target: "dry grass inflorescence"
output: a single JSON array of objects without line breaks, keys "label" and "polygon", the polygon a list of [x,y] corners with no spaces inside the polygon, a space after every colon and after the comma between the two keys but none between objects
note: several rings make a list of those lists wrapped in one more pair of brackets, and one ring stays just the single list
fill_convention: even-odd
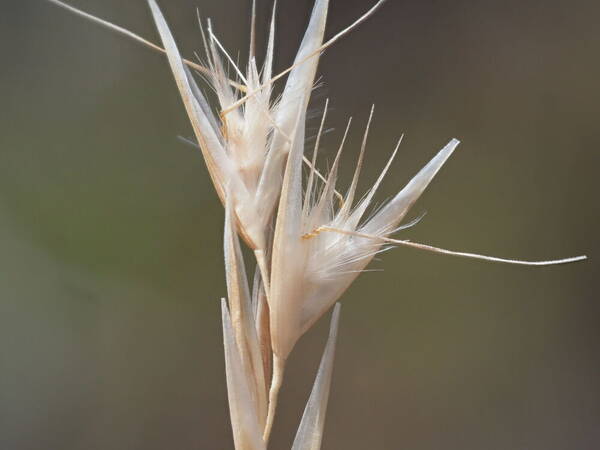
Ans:
[{"label": "dry grass inflorescence", "polygon": [[[460,143],[453,138],[389,201],[373,212],[372,201],[396,154],[401,138],[387,163],[371,188],[357,200],[357,188],[374,111],[369,115],[353,179],[343,195],[336,186],[337,170],[350,125],[349,121],[330,170],[324,174],[315,166],[329,102],[324,105],[319,131],[311,155],[305,151],[305,134],[308,104],[314,87],[319,59],[323,52],[373,14],[383,5],[384,0],[378,1],[351,25],[326,40],[325,33],[329,0],[316,0],[305,34],[292,66],[277,75],[272,74],[275,48],[275,4],[271,18],[264,61],[259,65],[255,56],[255,6],[252,11],[249,51],[246,67],[237,66],[215,35],[210,20],[205,23],[199,18],[204,55],[195,62],[182,58],[166,21],[155,0],[147,0],[162,43],[162,47],[118,26],[83,12],[58,0],[47,0],[166,55],[209,173],[225,211],[224,247],[227,299],[222,299],[222,317],[228,396],[233,438],[237,450],[267,449],[286,363],[298,339],[333,307],[329,336],[312,390],[293,444],[293,450],[320,449],[331,381],[340,310],[338,299],[377,254],[391,246],[402,245],[439,253],[497,262],[530,265],[562,264],[583,260],[585,256],[549,261],[522,261],[447,250],[390,237],[396,232],[417,222],[402,224],[406,214]],[[253,252],[257,265],[250,285],[244,263],[241,240]],[[217,107],[210,105],[196,81],[198,76],[214,90],[218,101]],[[286,80],[281,94],[274,100],[273,85],[280,80]]]}]

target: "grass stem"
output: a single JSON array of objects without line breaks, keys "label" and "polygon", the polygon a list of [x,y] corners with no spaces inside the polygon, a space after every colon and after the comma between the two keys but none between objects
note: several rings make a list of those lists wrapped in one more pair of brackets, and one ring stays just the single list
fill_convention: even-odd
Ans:
[{"label": "grass stem", "polygon": [[282,384],[285,366],[285,360],[280,358],[275,354],[273,354],[273,375],[269,395],[269,403],[266,424],[263,436],[263,440],[268,443],[272,429],[276,410],[279,392]]}]

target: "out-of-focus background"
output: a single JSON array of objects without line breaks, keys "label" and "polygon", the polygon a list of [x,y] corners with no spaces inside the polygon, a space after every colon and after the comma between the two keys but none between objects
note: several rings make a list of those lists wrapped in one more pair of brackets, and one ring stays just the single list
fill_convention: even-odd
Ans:
[{"label": "out-of-focus background", "polygon": [[[411,217],[429,211],[422,223],[399,236],[453,249],[531,260],[589,254],[586,263],[546,268],[513,267],[435,255],[400,248],[387,253],[370,267],[384,271],[363,274],[344,296],[336,364],[323,449],[406,449],[567,450],[600,448],[600,339],[598,207],[600,37],[597,1],[394,1],[324,55],[319,71],[324,85],[315,92],[312,135],[325,97],[333,104],[322,166],[330,162],[348,115],[356,122],[343,162],[342,184],[351,176],[371,102],[377,106],[361,188],[373,182],[401,133],[407,133],[401,151],[379,195],[380,202],[392,195],[453,136],[463,142],[414,209]],[[221,248],[222,213],[199,153],[176,140],[192,134],[165,58],[40,0],[1,0],[0,25],[0,439],[2,450],[156,450],[231,449],[223,365],[219,300],[225,293]],[[244,62],[248,43],[250,2],[246,0],[163,0],[161,4],[185,56],[201,48],[194,7],[212,20],[223,43]],[[289,448],[310,388],[326,335],[326,320],[301,340],[290,361],[271,447]],[[145,1],[71,0],[72,4],[158,41]],[[279,0],[276,65],[281,70],[291,63],[313,2]],[[348,25],[374,2],[363,0],[332,0],[327,36]],[[264,42],[271,1],[258,1],[260,42]]]}]

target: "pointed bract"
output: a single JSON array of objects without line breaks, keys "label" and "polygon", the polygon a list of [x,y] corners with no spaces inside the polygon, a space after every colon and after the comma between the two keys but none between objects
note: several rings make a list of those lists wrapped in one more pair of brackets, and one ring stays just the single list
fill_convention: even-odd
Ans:
[{"label": "pointed bract", "polygon": [[265,200],[267,207],[273,209],[279,196],[280,184],[274,184],[273,179],[281,173],[285,164],[285,159],[290,148],[290,141],[292,136],[304,135],[304,130],[295,130],[297,126],[304,128],[306,122],[296,120],[299,116],[305,116],[310,96],[314,84],[319,57],[306,58],[322,45],[324,37],[329,0],[316,0],[307,29],[301,44],[294,63],[303,62],[299,64],[290,72],[280,101],[274,115],[277,127],[274,131],[268,155],[265,164],[265,168],[260,180],[258,191],[261,198]]},{"label": "pointed bract", "polygon": [[222,314],[227,386],[231,421],[235,446],[235,450],[266,450],[266,446],[262,438],[262,428],[259,423],[254,407],[249,379],[245,374],[241,358],[236,342],[226,301],[222,299]]},{"label": "pointed bract", "polygon": [[452,139],[427,165],[423,167],[415,177],[363,227],[363,232],[379,235],[383,235],[391,232],[400,222],[404,217],[410,208],[421,195],[434,177],[453,152],[460,142],[458,139]]},{"label": "pointed bract", "polygon": [[[185,68],[175,42],[166,22],[155,0],[147,0],[162,41],[178,88],[207,165],[210,174],[219,196],[223,199],[223,182],[229,175],[230,164],[225,156],[221,142],[214,129],[214,121],[208,118],[203,107],[207,104],[196,87],[193,91]],[[199,103],[194,94],[201,95],[203,102]]]},{"label": "pointed bract", "polygon": [[316,378],[292,447],[292,450],[320,450],[330,390],[338,329],[340,309],[341,305],[338,303],[334,308],[331,321],[329,336],[320,364]]},{"label": "pointed bract", "polygon": [[[284,133],[290,136],[298,108],[305,109],[306,107],[301,104],[307,105],[313,86],[320,57],[316,56],[309,59],[295,67],[289,74],[277,112],[277,123]],[[316,0],[307,29],[295,59],[295,63],[302,61],[320,47],[323,43],[327,18],[329,0]]]},{"label": "pointed bract", "polygon": [[244,373],[248,379],[255,412],[259,424],[264,427],[267,410],[267,396],[264,369],[259,339],[252,306],[245,268],[238,237],[235,231],[231,201],[226,201],[226,210],[224,240],[224,248],[227,285],[231,322]]},{"label": "pointed bract", "polygon": [[[271,333],[273,350],[284,362],[299,336],[299,329],[298,312],[302,305],[297,302],[298,296],[288,294],[302,291],[302,275],[305,271],[305,251],[301,242],[302,226],[301,219],[302,197],[302,175],[301,168],[304,143],[304,127],[298,127],[298,133],[293,136],[292,147],[287,162],[281,193],[273,242],[270,292],[268,298],[271,317]],[[300,110],[297,122],[301,122],[304,118],[304,114]]]}]

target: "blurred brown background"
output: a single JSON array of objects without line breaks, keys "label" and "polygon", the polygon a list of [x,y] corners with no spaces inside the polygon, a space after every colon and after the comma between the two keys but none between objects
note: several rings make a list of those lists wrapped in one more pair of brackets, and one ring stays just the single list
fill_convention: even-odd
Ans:
[{"label": "blurred brown background", "polygon": [[[325,85],[315,93],[314,111],[329,97],[333,105],[323,164],[330,160],[347,116],[354,116],[356,125],[344,161],[342,181],[349,179],[371,102],[377,105],[362,188],[372,182],[402,132],[406,133],[403,147],[379,196],[380,201],[394,194],[450,137],[464,142],[411,213],[429,211],[422,223],[399,236],[444,247],[508,257],[542,259],[588,253],[587,263],[547,268],[512,267],[396,249],[371,266],[385,271],[363,274],[344,297],[337,358],[323,449],[500,450],[600,448],[600,308],[598,302],[598,204],[600,39],[597,1],[391,1],[373,18],[326,53],[319,68]],[[0,448],[8,450],[102,450],[231,449],[221,341],[219,299],[225,292],[220,239],[223,216],[199,153],[177,142],[176,135],[192,135],[165,58],[40,0],[1,0],[0,29],[0,316]],[[201,47],[194,9],[211,18],[224,44],[243,61],[247,47],[249,0],[162,0],[161,5],[186,56]],[[301,341],[290,362],[272,449],[289,448],[323,348],[326,326],[325,320]],[[71,0],[72,4],[157,40],[145,1]],[[279,0],[277,66],[282,70],[292,61],[313,1]],[[374,2],[363,0],[332,0],[328,36],[347,25]],[[271,4],[260,0],[259,11],[262,43]]]}]

